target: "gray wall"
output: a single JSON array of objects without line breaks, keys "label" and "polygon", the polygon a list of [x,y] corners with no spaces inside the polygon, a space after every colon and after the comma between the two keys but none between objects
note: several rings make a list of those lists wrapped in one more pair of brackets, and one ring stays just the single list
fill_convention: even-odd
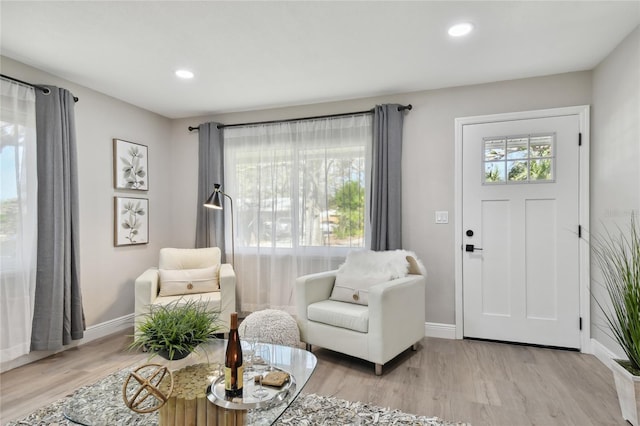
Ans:
[{"label": "gray wall", "polygon": [[[614,51],[597,66],[593,73],[592,143],[591,144],[591,230],[597,234],[602,232],[604,228],[615,230],[615,226],[628,227],[631,212],[640,213],[640,27],[637,27]],[[623,354],[617,345],[601,328],[604,324],[601,314],[595,303],[592,303],[592,337],[619,355]],[[607,300],[600,285],[600,275],[598,269],[593,266],[591,287],[595,298]]]},{"label": "gray wall", "polygon": [[[1,57],[1,73],[32,83],[50,84],[69,89],[79,100],[75,107],[78,152],[80,235],[80,263],[84,310],[88,327],[134,313],[133,284],[136,276],[149,266],[157,264],[158,249],[171,243],[171,214],[170,210],[171,196],[167,190],[170,186],[171,178],[169,163],[170,155],[170,120],[163,117],[78,85],[61,79],[5,57]],[[148,146],[150,179],[149,192],[115,191],[113,183],[112,138],[119,138]],[[150,244],[130,247],[114,247],[113,198],[116,194],[127,196],[148,198],[150,202]]]},{"label": "gray wall", "polygon": [[[405,248],[416,252],[428,269],[426,300],[426,322],[455,324],[454,265],[454,119],[459,117],[579,105],[591,104],[592,72],[577,72],[551,76],[510,81],[340,102],[176,120],[172,121],[173,167],[181,170],[181,179],[174,181],[172,217],[176,225],[171,241],[180,246],[192,246],[194,242],[197,162],[197,132],[188,133],[187,127],[213,120],[228,124],[244,122],[310,116],[368,109],[379,103],[411,103],[415,108],[405,116],[403,155],[403,236]],[[449,210],[450,223],[445,225],[433,223],[435,210]]]}]

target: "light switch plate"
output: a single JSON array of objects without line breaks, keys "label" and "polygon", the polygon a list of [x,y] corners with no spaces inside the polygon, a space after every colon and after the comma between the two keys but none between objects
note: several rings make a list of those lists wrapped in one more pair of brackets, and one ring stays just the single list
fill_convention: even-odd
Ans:
[{"label": "light switch plate", "polygon": [[438,224],[447,224],[448,222],[448,211],[436,211],[435,214],[435,223]]}]

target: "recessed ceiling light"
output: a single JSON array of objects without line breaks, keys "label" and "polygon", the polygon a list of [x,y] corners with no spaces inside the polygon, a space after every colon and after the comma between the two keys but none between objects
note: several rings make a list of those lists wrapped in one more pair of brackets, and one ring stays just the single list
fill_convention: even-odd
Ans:
[{"label": "recessed ceiling light", "polygon": [[448,34],[453,37],[459,37],[464,36],[468,34],[472,31],[473,27],[474,26],[470,23],[466,22],[467,23],[461,23],[451,26],[448,31]]},{"label": "recessed ceiling light", "polygon": [[190,79],[194,77],[194,76],[193,72],[184,69],[180,69],[175,72],[175,75],[180,78],[185,79]]}]

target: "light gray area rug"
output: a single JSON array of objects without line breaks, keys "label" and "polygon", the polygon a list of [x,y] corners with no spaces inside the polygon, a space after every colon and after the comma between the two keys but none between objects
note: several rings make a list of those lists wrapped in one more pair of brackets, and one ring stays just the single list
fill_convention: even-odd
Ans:
[{"label": "light gray area rug", "polygon": [[[416,416],[398,411],[359,402],[352,402],[332,397],[328,397],[311,394],[300,394],[275,424],[300,426],[323,425],[349,426],[364,425],[418,425],[441,426],[471,426],[467,423],[448,422],[435,417]],[[6,426],[72,426],[77,424],[65,419],[63,412],[73,397],[77,402],[80,398],[83,405],[88,410],[101,413],[100,425],[117,426],[154,426],[158,424],[157,412],[143,415],[132,412],[123,404],[121,387],[129,371],[122,371],[106,377],[92,385],[85,386],[77,390],[72,397],[67,397],[39,409],[21,419],[7,423]]]}]

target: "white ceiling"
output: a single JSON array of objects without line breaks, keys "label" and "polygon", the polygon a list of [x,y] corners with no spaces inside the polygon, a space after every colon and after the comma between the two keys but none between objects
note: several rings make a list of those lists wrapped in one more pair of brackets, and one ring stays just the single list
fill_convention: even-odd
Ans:
[{"label": "white ceiling", "polygon": [[[514,1],[504,2],[410,1],[297,2],[145,1],[57,1],[35,2],[0,1],[1,26],[0,54],[170,118],[175,118],[349,99],[593,69],[624,37],[640,24],[640,1]],[[462,20],[472,21],[476,30],[466,39],[453,39],[447,35],[447,27]],[[189,68],[196,77],[186,82],[173,76],[177,68]]]}]

